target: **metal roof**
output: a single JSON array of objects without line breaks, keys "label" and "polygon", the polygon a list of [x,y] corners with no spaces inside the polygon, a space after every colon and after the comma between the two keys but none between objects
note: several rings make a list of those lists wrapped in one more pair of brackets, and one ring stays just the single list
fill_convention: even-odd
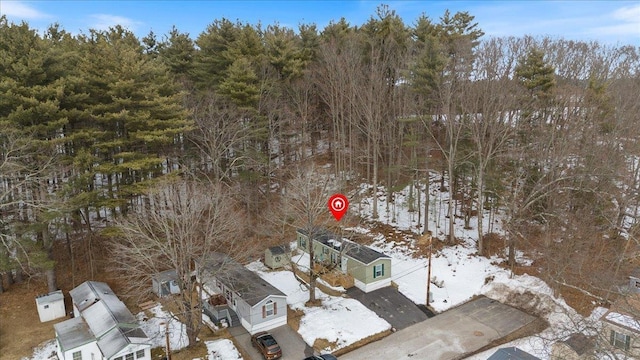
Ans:
[{"label": "metal roof", "polygon": [[213,254],[204,264],[200,264],[204,277],[213,277],[220,281],[227,287],[238,293],[240,297],[250,305],[254,306],[269,296],[273,295],[278,296],[287,296],[256,274],[230,258],[223,254]]},{"label": "metal roof", "polygon": [[108,331],[120,324],[136,324],[136,319],[121,301],[117,299],[104,299],[98,301],[81,313],[81,315],[86,321],[94,335],[99,338]]},{"label": "metal roof", "polygon": [[84,319],[80,317],[76,317],[56,324],[54,324],[54,330],[61,347],[64,351],[69,350],[88,343],[95,341],[95,339]]},{"label": "metal roof", "polygon": [[82,312],[98,300],[114,299],[119,300],[112,290],[109,285],[103,282],[90,281],[86,281],[70,291],[71,298],[73,303],[77,308],[79,312]]},{"label": "metal roof", "polygon": [[488,358],[487,360],[541,360],[541,359],[526,352],[516,347],[508,347],[504,348],[501,348]]},{"label": "metal roof", "polygon": [[64,298],[62,291],[63,290],[59,290],[46,294],[40,295],[36,297],[36,303],[39,304],[45,304],[63,300]]},{"label": "metal roof", "polygon": [[[359,244],[347,239],[339,239],[336,235],[325,230],[319,230],[314,237],[315,240],[327,246],[335,249],[339,251],[344,247],[344,254],[361,263],[367,265],[381,258],[390,258],[389,256],[375,250],[365,245]],[[304,235],[308,237],[308,232],[302,229],[297,230]]]},{"label": "metal roof", "polygon": [[110,358],[132,343],[131,338],[147,338],[147,337],[143,330],[139,328],[129,328],[125,326],[119,326],[112,329],[98,340],[98,345],[105,358]]},{"label": "metal roof", "polygon": [[274,255],[281,255],[290,252],[290,248],[288,244],[282,244],[284,245],[279,245],[270,247],[268,248],[270,252]]},{"label": "metal roof", "polygon": [[106,283],[88,281],[70,291],[74,303],[80,311],[80,316],[54,325],[57,337],[62,345],[63,349],[68,350],[96,340],[103,355],[108,358],[120,351],[131,342],[129,337],[147,339],[146,335],[139,326],[135,318],[122,301],[117,297]]}]

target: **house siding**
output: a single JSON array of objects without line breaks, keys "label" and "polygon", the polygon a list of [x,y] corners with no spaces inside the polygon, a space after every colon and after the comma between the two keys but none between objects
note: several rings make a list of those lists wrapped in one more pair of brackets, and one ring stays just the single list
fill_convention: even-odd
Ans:
[{"label": "house siding", "polygon": [[[640,358],[640,348],[639,344],[640,334],[624,327],[619,326],[608,321],[603,321],[603,325],[602,329],[604,337],[607,341],[607,345],[611,351],[616,353],[621,354],[635,358]],[[628,335],[630,338],[629,350],[625,351],[621,349],[615,348],[609,341],[611,331],[621,334]]]},{"label": "house siding", "polygon": [[290,259],[290,253],[280,254],[274,255],[268,248],[265,252],[265,262],[264,260],[265,265],[272,269],[280,268],[289,263]]},{"label": "house siding", "polygon": [[[339,250],[318,241],[313,241],[314,259],[316,262],[327,263],[331,263],[335,261],[338,270],[345,272],[341,264],[341,257],[347,258],[346,273],[354,278],[355,285],[363,291],[368,292],[387,286],[391,285],[391,259],[387,257],[383,257],[375,260],[369,264],[364,264]],[[297,232],[297,242],[299,247],[308,253],[309,240],[306,235]],[[378,265],[384,265],[383,275],[374,277],[374,267]]]},{"label": "house siding", "polygon": [[[237,314],[241,324],[249,333],[253,334],[259,331],[268,330],[283,325],[287,324],[287,309],[286,296],[276,295],[270,295],[253,306],[246,302],[237,292],[229,291],[228,293],[225,285],[214,277],[207,283],[209,288],[217,293],[225,295],[227,301],[227,305]],[[277,314],[266,318],[262,318],[262,306],[271,299],[276,305]]]},{"label": "house siding", "polygon": [[92,342],[77,347],[72,349],[67,349],[61,350],[58,342],[57,352],[59,359],[64,360],[69,359],[69,360],[73,359],[73,353],[80,351],[82,354],[82,359],[103,359],[102,353],[98,347],[96,342]]},{"label": "house siding", "polygon": [[[254,307],[250,308],[251,313],[250,322],[245,319],[241,319],[242,324],[250,334],[254,334],[260,331],[266,331],[287,324],[287,308],[286,297],[276,296],[271,296],[256,304]],[[271,316],[263,317],[263,307],[268,301],[272,301],[275,305],[276,313]]]},{"label": "house siding", "polygon": [[[151,360],[151,347],[146,344],[131,344],[119,352],[108,359],[108,360],[112,360],[121,357],[124,359],[124,356],[133,352],[135,360],[141,359],[146,360]],[[145,356],[142,358],[136,358],[135,353],[140,350],[145,350]]]}]

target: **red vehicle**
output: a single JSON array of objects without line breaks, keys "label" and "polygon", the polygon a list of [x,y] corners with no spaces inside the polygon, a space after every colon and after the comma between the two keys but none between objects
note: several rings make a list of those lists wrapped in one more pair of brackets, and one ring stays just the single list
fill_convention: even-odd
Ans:
[{"label": "red vehicle", "polygon": [[265,360],[271,360],[278,359],[282,357],[282,351],[280,347],[272,335],[267,332],[258,332],[251,337],[251,341],[253,346],[259,350],[263,356]]}]

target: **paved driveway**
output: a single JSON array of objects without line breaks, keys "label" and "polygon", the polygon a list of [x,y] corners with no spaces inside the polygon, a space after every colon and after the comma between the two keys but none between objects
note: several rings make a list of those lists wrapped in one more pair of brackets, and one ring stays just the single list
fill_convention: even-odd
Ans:
[{"label": "paved driveway", "polygon": [[500,339],[533,322],[536,318],[512,307],[484,297],[480,297],[467,303],[392,334],[380,340],[341,356],[339,360],[358,360],[377,359],[382,360],[417,359],[449,360],[458,359],[489,344],[493,341]]},{"label": "paved driveway", "polygon": [[[304,342],[298,333],[293,330],[290,326],[285,325],[268,331],[270,332],[281,347],[283,354],[282,360],[300,360],[305,357],[313,354],[313,349]],[[247,354],[249,354],[250,358],[244,360],[262,360],[263,358],[259,352],[251,345],[251,335],[242,326],[238,326],[229,329],[230,334],[235,338],[237,342]]]},{"label": "paved driveway", "polygon": [[[403,295],[394,287],[389,286],[367,293],[366,293],[355,287],[350,288],[347,292],[348,296],[357,300],[391,324],[397,331],[428,319],[427,309],[422,310],[414,303]],[[431,312],[429,316],[434,316]]]}]

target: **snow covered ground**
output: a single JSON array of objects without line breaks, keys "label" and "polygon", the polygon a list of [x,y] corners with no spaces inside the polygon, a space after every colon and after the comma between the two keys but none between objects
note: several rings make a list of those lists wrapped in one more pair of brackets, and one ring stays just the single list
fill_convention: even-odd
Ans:
[{"label": "snow covered ground", "polygon": [[353,299],[328,295],[316,288],[316,298],[322,300],[322,305],[317,307],[306,307],[305,303],[309,298],[308,290],[297,281],[291,271],[270,271],[260,262],[254,262],[246,266],[251,270],[257,272],[261,277],[287,295],[287,303],[293,310],[301,310],[304,314],[300,320],[300,327],[298,331],[306,343],[312,347],[317,339],[324,339],[335,345],[321,350],[325,352],[330,352],[350,345],[360,340],[390,329],[391,325],[359,302]]},{"label": "snow covered ground", "polygon": [[[549,322],[550,327],[538,335],[516,340],[499,347],[516,346],[543,359],[549,359],[550,341],[568,335],[572,329],[580,328],[584,329],[597,327],[597,320],[603,313],[604,309],[597,309],[590,318],[582,318],[561,299],[554,298],[551,290],[542,280],[528,275],[512,276],[509,271],[496,265],[504,259],[497,257],[488,259],[476,255],[477,229],[477,219],[472,218],[469,229],[464,229],[462,219],[456,219],[455,234],[461,243],[454,246],[448,246],[432,255],[432,266],[431,305],[436,311],[441,312],[465,302],[476,295],[483,295],[508,303],[519,294],[531,294],[531,304],[525,304]],[[293,309],[302,311],[299,332],[306,343],[313,346],[317,339],[326,339],[336,347],[323,349],[329,351],[344,347],[369,336],[390,329],[391,325],[354,299],[330,296],[316,289],[317,298],[322,300],[322,307],[304,307],[309,293],[294,277],[291,271],[270,271],[261,262],[254,262],[246,266],[286,294],[289,306]],[[361,225],[350,230],[371,236],[373,242],[372,247],[392,257],[392,279],[399,287],[399,291],[416,303],[425,305],[428,259],[414,256],[412,245],[423,227],[417,227],[417,212],[408,212],[409,204],[408,188],[393,194],[394,203],[387,208],[384,188],[379,188],[378,193],[378,222],[389,225],[405,237],[403,242],[392,242],[382,234],[371,232],[372,197],[365,197],[356,204],[351,204],[349,211],[366,219]],[[186,342],[183,326],[160,308],[156,306],[153,318],[141,322],[145,331],[154,341],[154,346],[164,346],[164,323],[168,318],[172,349],[182,348]],[[436,186],[432,186],[429,226],[435,237],[443,239],[447,229],[446,205],[449,193],[437,191]],[[239,353],[226,342],[207,342],[210,360],[239,359]],[[45,348],[34,353],[33,360],[44,360],[43,354],[49,354],[55,343],[49,342]],[[308,257],[303,254],[293,258],[300,268],[308,267]],[[499,214],[491,223],[493,232],[501,234]],[[470,358],[475,360],[486,359],[496,348]],[[364,185],[360,190],[361,195],[371,191]],[[484,228],[489,229],[489,217],[485,216]],[[424,204],[424,194],[420,191],[421,204]],[[521,263],[529,260],[519,257]],[[212,357],[213,350],[217,352],[216,357]]]},{"label": "snow covered ground", "polygon": [[166,346],[166,333],[168,330],[170,349],[173,351],[179,350],[188,346],[188,340],[185,326],[179,321],[169,312],[165,310],[159,304],[149,310],[154,316],[148,319],[144,312],[137,313],[136,317],[141,325],[142,329],[152,342],[152,348]]},{"label": "snow covered ground", "polygon": [[231,340],[227,339],[219,339],[221,340],[206,341],[205,344],[207,348],[207,352],[208,356],[207,360],[242,360],[242,357]]}]

